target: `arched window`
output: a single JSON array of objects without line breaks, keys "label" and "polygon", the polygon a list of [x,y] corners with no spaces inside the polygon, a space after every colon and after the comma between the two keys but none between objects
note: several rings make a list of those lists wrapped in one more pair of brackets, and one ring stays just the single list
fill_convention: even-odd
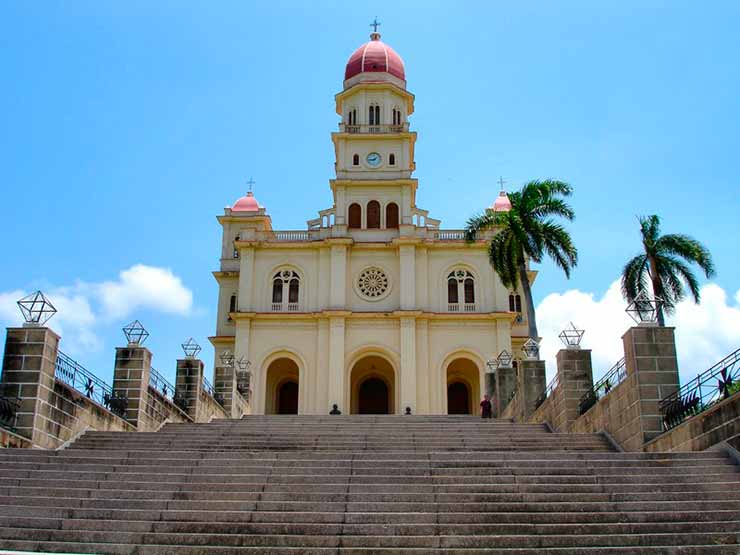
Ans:
[{"label": "arched window", "polygon": [[348,124],[352,126],[358,125],[357,124],[357,112],[356,108],[352,108],[348,113]]},{"label": "arched window", "polygon": [[520,295],[513,292],[509,294],[509,311],[517,313],[516,322],[522,322],[522,303]]},{"label": "arched window", "polygon": [[397,203],[389,203],[386,207],[386,228],[393,229],[398,228],[399,224],[399,211]]},{"label": "arched window", "polygon": [[296,312],[299,310],[300,296],[300,278],[296,272],[287,269],[276,273],[273,279],[272,296],[272,311],[277,312]]},{"label": "arched window", "polygon": [[401,124],[401,112],[398,108],[394,108],[392,111],[392,122],[394,126],[400,126]]},{"label": "arched window", "polygon": [[389,165],[394,166],[395,166],[396,161],[395,160],[395,154],[391,153],[390,155],[389,153]]},{"label": "arched window", "polygon": [[359,166],[359,156],[358,154],[354,154],[353,157],[353,166]]},{"label": "arched window", "polygon": [[[234,293],[230,298],[229,307],[229,313],[237,312],[237,297]],[[228,320],[232,320],[231,315],[229,314],[227,318]]]},{"label": "arched window", "polygon": [[354,203],[350,205],[348,213],[348,227],[351,229],[357,229],[361,228],[361,207],[358,203]]},{"label": "arched window", "polygon": [[380,125],[380,107],[377,105],[373,105],[369,107],[369,125]]},{"label": "arched window", "polygon": [[[475,284],[473,275],[468,271],[463,269],[459,269],[451,272],[448,276],[448,312],[476,312],[475,297]],[[463,302],[459,303],[462,298]]]},{"label": "arched window", "polygon": [[380,205],[378,201],[373,200],[367,203],[367,229],[380,229]]}]

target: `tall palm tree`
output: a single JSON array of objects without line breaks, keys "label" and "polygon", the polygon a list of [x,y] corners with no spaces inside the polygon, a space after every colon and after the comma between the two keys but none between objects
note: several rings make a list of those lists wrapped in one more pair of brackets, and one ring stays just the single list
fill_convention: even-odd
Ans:
[{"label": "tall palm tree", "polygon": [[536,262],[541,262],[545,254],[549,255],[568,277],[577,263],[577,251],[568,232],[559,224],[554,221],[552,217],[562,217],[570,221],[574,220],[574,211],[562,198],[572,195],[572,187],[564,182],[553,180],[534,180],[525,184],[520,191],[509,193],[511,210],[497,212],[489,209],[484,213],[469,219],[466,226],[466,239],[473,242],[480,230],[491,229],[498,230],[489,243],[488,252],[490,262],[506,288],[518,290],[520,286],[525,298],[529,336],[537,340],[538,334],[531,288],[527,273],[527,258]]},{"label": "tall palm tree", "polygon": [[660,219],[656,214],[639,218],[644,253],[631,258],[622,271],[622,292],[628,302],[632,302],[640,293],[648,293],[648,287],[652,286],[652,294],[663,300],[658,306],[657,317],[659,326],[665,326],[664,311],[669,314],[673,312],[676,304],[686,297],[684,285],[687,285],[696,303],[700,303],[700,294],[698,281],[686,262],[698,264],[707,278],[714,276],[715,271],[710,252],[700,243],[691,237],[681,234],[660,235]]}]

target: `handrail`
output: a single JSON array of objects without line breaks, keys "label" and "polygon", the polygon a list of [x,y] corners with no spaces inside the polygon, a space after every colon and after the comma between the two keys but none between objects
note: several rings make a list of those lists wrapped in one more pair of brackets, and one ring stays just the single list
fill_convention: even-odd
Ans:
[{"label": "handrail", "polygon": [[155,368],[151,367],[150,374],[149,386],[170,400],[174,397],[176,390],[174,386],[158,372]]},{"label": "handrail", "polygon": [[536,409],[545,402],[559,385],[559,375],[560,374],[556,373],[541,395],[536,399],[534,408]]},{"label": "handrail", "polygon": [[690,417],[701,413],[723,400],[740,391],[740,349],[737,349],[687,383],[674,393],[664,398],[661,402],[660,406],[663,417],[663,427],[666,431],[680,424]]},{"label": "handrail", "polygon": [[579,404],[579,414],[584,414],[599,400],[609,394],[612,389],[624,381],[627,376],[625,359],[623,358],[614,364],[599,381],[594,384],[592,388],[583,395]]},{"label": "handrail", "polygon": [[203,389],[206,393],[212,397],[214,396],[214,389],[210,382],[209,382],[205,376],[203,376],[202,379],[202,385]]},{"label": "handrail", "polygon": [[119,417],[125,417],[127,401],[124,397],[114,395],[112,388],[79,363],[61,351],[58,351],[55,363],[55,378],[97,403],[103,406]]}]

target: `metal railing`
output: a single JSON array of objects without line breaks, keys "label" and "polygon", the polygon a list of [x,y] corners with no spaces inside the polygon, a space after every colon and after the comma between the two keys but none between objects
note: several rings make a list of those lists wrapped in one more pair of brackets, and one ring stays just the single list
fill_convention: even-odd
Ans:
[{"label": "metal railing", "polygon": [[536,399],[535,404],[535,409],[539,408],[551,395],[555,389],[559,386],[559,375],[556,373],[541,395]]},{"label": "metal railing", "polygon": [[627,376],[625,360],[623,357],[587,392],[582,397],[579,404],[579,414],[583,415],[602,398],[609,394],[612,389],[624,381]]},{"label": "metal railing", "polygon": [[159,373],[153,366],[150,370],[150,375],[149,386],[166,398],[170,400],[174,397],[176,390],[174,386]]},{"label": "metal railing", "polygon": [[59,350],[55,364],[55,378],[61,382],[71,387],[93,401],[103,406],[118,416],[125,417],[127,405],[127,398],[120,396],[114,395],[112,388],[79,363]]},{"label": "metal railing", "polygon": [[740,348],[724,358],[702,373],[687,383],[677,391],[663,399],[660,406],[663,417],[663,427],[666,431],[680,424],[687,419],[704,411],[727,398],[740,391]]},{"label": "metal railing", "polygon": [[212,397],[214,396],[214,389],[210,382],[209,382],[205,376],[203,376],[202,381],[202,387],[205,392]]}]

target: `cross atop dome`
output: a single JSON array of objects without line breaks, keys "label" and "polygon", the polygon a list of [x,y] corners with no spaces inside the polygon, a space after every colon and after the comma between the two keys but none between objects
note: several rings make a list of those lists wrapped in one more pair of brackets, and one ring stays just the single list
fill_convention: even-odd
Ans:
[{"label": "cross atop dome", "polygon": [[373,31],[370,36],[371,40],[379,40],[380,38],[380,33],[378,33],[378,28],[381,24],[382,23],[377,20],[377,16],[376,16],[373,21],[370,25],[370,27],[373,27]]}]

